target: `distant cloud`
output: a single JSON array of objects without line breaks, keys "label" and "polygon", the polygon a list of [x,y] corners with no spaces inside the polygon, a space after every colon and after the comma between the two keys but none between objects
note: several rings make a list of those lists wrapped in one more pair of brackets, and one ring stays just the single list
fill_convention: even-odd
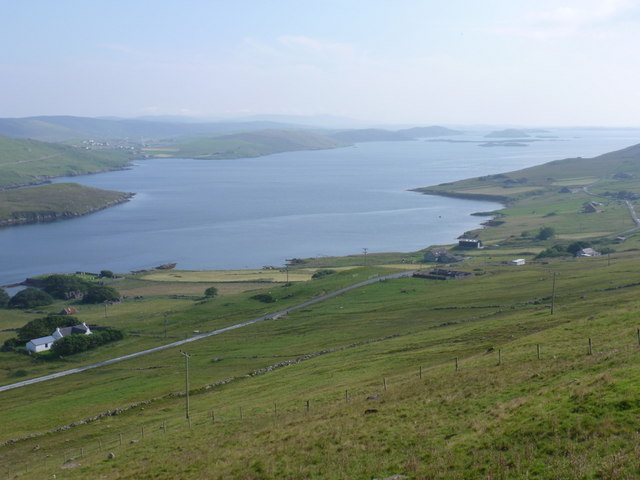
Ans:
[{"label": "distant cloud", "polygon": [[510,21],[508,25],[503,25],[490,29],[491,33],[502,35],[522,37],[537,40],[543,40],[576,35],[586,29],[601,27],[618,18],[624,13],[637,6],[637,1],[631,0],[600,0],[598,1],[582,1],[573,5],[562,5],[547,11],[533,12],[526,14],[521,18]]}]

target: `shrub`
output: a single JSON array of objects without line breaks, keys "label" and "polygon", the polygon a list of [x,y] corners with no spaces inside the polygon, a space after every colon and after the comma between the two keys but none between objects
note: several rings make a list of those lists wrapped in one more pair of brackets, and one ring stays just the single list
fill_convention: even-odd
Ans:
[{"label": "shrub", "polygon": [[551,227],[541,227],[536,237],[536,239],[541,240],[546,240],[552,238],[555,234],[555,229]]},{"label": "shrub", "polygon": [[57,327],[66,327],[76,325],[80,323],[77,318],[70,316],[51,315],[46,317],[32,320],[17,330],[17,341],[21,343],[25,343],[32,339],[50,335]]},{"label": "shrub", "polygon": [[54,274],[46,277],[41,281],[41,285],[44,291],[56,298],[62,299],[75,298],[80,294],[85,295],[89,290],[93,283],[73,275]]},{"label": "shrub", "polygon": [[102,303],[106,302],[119,301],[120,297],[120,293],[115,289],[111,287],[107,286],[99,285],[91,285],[88,291],[84,296],[82,302],[85,303]]},{"label": "shrub", "polygon": [[4,308],[8,305],[10,298],[9,294],[2,288],[0,288],[0,308]]},{"label": "shrub", "polygon": [[114,278],[114,274],[112,271],[108,270],[101,270],[99,276],[102,278]]},{"label": "shrub", "polygon": [[328,269],[322,269],[317,271],[312,275],[312,279],[322,278],[322,277],[336,273],[336,270]]},{"label": "shrub", "polygon": [[249,298],[265,303],[272,303],[276,301],[271,294],[266,293],[262,293],[260,294],[256,294]]},{"label": "shrub", "polygon": [[51,350],[55,354],[61,356],[67,356],[89,350],[114,341],[120,340],[125,337],[122,331],[115,329],[104,329],[106,330],[97,331],[90,335],[82,335],[78,334],[65,336],[54,343]]},{"label": "shrub", "polygon": [[47,293],[36,288],[30,287],[17,293],[9,300],[8,305],[11,308],[26,309],[49,305],[55,300]]},{"label": "shrub", "polygon": [[211,298],[215,297],[218,293],[218,292],[217,288],[212,286],[212,287],[207,288],[204,292],[205,297],[210,298]]},{"label": "shrub", "polygon": [[559,244],[557,244],[543,251],[536,255],[535,259],[538,259],[550,257],[556,257],[567,256],[571,255],[567,250],[566,246]]}]

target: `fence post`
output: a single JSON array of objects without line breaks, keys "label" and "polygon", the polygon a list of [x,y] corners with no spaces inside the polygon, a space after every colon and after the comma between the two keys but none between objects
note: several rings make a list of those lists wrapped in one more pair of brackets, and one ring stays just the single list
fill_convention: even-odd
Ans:
[{"label": "fence post", "polygon": [[537,352],[537,359],[540,360],[541,358],[540,344],[536,344]]},{"label": "fence post", "polygon": [[457,371],[459,370],[458,357],[455,357],[455,370]]},{"label": "fence post", "polygon": [[589,337],[588,342],[588,355],[592,355],[592,341],[591,337]]},{"label": "fence post", "polygon": [[419,378],[422,379],[422,366],[419,366]]},{"label": "fence post", "polygon": [[386,379],[387,378],[383,377],[383,387],[385,391],[387,390],[387,386]]},{"label": "fence post", "polygon": [[119,435],[119,445],[122,446],[122,442],[123,440],[121,432]]},{"label": "fence post", "polygon": [[144,438],[144,426],[141,426],[141,438]]},{"label": "fence post", "polygon": [[348,403],[349,400],[348,395],[348,390],[345,390],[345,403]]},{"label": "fence post", "polygon": [[638,344],[640,345],[640,328],[637,329]]},{"label": "fence post", "polygon": [[310,408],[310,401],[308,400],[306,400],[306,412],[309,412]]}]

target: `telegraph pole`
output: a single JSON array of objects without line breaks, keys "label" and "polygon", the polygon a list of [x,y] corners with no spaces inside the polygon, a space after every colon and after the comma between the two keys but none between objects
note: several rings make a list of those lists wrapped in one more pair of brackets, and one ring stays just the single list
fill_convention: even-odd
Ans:
[{"label": "telegraph pole", "polygon": [[368,265],[367,264],[367,256],[368,248],[363,248],[362,251],[363,249],[364,257],[364,266]]},{"label": "telegraph pole", "polygon": [[188,420],[190,419],[189,412],[189,360],[191,357],[191,355],[184,351],[180,350],[180,352],[185,358],[185,379],[186,399],[186,403],[185,407],[186,411],[186,419]]},{"label": "telegraph pole", "polygon": [[556,272],[553,273],[552,289],[551,308],[551,315],[555,314],[554,313],[555,298],[556,278]]}]

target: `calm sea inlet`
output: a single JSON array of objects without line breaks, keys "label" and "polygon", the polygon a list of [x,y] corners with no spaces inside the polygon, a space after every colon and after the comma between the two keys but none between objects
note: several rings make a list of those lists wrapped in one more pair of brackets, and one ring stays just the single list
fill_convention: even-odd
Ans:
[{"label": "calm sea inlet", "polygon": [[[0,229],[0,286],[43,273],[110,270],[124,272],[176,262],[179,269],[220,269],[259,268],[265,265],[283,265],[287,258],[357,254],[386,251],[415,251],[433,244],[452,243],[462,232],[475,228],[483,219],[470,213],[498,209],[499,204],[421,195],[408,190],[469,177],[508,171],[567,157],[589,157],[640,143],[639,130],[550,130],[558,139],[542,139],[527,146],[480,147],[475,143],[455,143],[420,141],[364,143],[341,149],[286,153],[251,159],[218,160],[164,159],[137,161],[130,170],[70,178],[59,178],[56,182],[72,181],[99,188],[136,192],[133,201],[84,217],[58,222]],[[477,134],[451,138],[468,141],[482,136]]]}]

